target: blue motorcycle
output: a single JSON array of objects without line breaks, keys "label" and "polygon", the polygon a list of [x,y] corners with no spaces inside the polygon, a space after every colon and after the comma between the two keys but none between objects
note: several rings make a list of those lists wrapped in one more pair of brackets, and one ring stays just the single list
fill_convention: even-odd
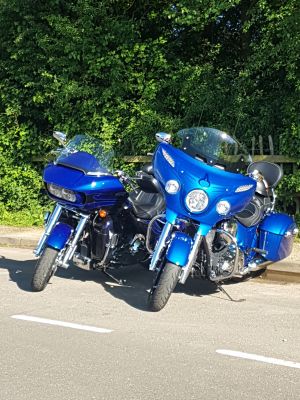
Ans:
[{"label": "blue motorcycle", "polygon": [[[162,213],[165,207],[163,196],[160,192],[160,187],[153,175],[152,165],[146,165],[133,180],[121,171],[113,171],[114,153],[106,149],[100,140],[84,135],[76,135],[66,146],[66,134],[54,131],[54,135],[64,147],[56,152],[57,159],[46,166],[43,177],[46,192],[51,199],[56,202],[53,212],[45,215],[45,230],[35,250],[35,254],[38,258],[31,285],[33,291],[40,291],[44,289],[58,267],[68,268],[71,261],[77,266],[84,269],[98,269],[115,279],[106,269],[116,266],[134,264],[147,260],[149,256],[146,243],[147,232],[149,232],[148,247],[154,242],[161,232],[161,224],[157,221],[148,229],[150,220]],[[127,192],[127,187],[131,187],[131,192]]]},{"label": "blue motorcycle", "polygon": [[294,238],[298,231],[295,222],[290,216],[274,211],[276,197],[274,189],[282,177],[282,170],[278,165],[268,162],[251,162],[251,157],[240,143],[226,133],[216,129],[197,127],[180,131],[177,136],[179,143],[178,149],[169,144],[169,135],[162,133],[156,135],[160,143],[155,152],[153,163],[156,178],[159,182],[164,193],[166,203],[165,224],[152,255],[150,270],[157,272],[149,297],[149,303],[151,311],[159,311],[164,307],[178,282],[184,285],[189,275],[205,278],[216,283],[218,287],[226,293],[220,284],[224,281],[233,278],[246,276],[288,256],[291,252]]}]

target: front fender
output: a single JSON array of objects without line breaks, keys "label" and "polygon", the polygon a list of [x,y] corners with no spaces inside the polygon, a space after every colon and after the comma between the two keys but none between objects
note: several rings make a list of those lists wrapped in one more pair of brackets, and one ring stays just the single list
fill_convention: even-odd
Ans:
[{"label": "front fender", "polygon": [[192,238],[185,234],[181,232],[175,232],[172,236],[172,238],[166,253],[166,259],[170,262],[179,266],[183,267],[187,264],[193,243]]},{"label": "front fender", "polygon": [[69,238],[72,232],[72,228],[69,224],[59,222],[54,228],[51,233],[47,240],[46,245],[60,251],[61,250],[65,247],[65,245]]}]

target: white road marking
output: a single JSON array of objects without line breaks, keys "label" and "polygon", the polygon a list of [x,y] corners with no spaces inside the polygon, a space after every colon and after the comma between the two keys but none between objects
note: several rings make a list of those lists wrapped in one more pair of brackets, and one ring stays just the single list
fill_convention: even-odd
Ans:
[{"label": "white road marking", "polygon": [[300,363],[291,361],[262,356],[254,354],[247,353],[236,351],[221,349],[220,350],[216,350],[217,353],[234,357],[252,360],[271,364],[283,366],[287,367],[300,369]]},{"label": "white road marking", "polygon": [[99,333],[110,333],[113,331],[109,329],[108,329],[91,326],[61,321],[42,318],[38,317],[23,315],[14,315],[10,318],[21,320],[35,322],[39,323],[52,325],[65,327],[80,330],[89,331]]}]

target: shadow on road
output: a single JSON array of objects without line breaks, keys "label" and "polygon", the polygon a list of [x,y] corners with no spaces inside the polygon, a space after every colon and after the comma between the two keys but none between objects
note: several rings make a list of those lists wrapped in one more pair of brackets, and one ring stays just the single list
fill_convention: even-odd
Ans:
[{"label": "shadow on road", "polygon": [[[63,279],[76,280],[84,282],[89,281],[93,281],[101,284],[106,291],[116,298],[123,301],[132,307],[144,311],[148,311],[147,298],[148,300],[148,292],[152,285],[154,274],[145,268],[139,265],[123,267],[109,270],[112,275],[124,283],[118,284],[109,277],[99,271],[86,271],[72,265],[67,270],[59,268],[49,284],[55,284],[56,276]],[[9,277],[11,281],[15,282],[20,289],[26,291],[31,291],[30,285],[35,266],[36,260],[28,260],[22,261],[10,259],[0,256],[0,269],[6,269],[9,273]],[[174,292],[199,297],[217,294],[225,300],[224,295],[219,293],[217,287],[210,282],[199,279],[193,279],[189,278],[185,285],[178,284]]]}]

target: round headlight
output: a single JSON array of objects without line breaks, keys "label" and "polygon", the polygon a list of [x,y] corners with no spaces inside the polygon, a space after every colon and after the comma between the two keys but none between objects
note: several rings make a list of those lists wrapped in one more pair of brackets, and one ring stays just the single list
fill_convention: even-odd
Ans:
[{"label": "round headlight", "polygon": [[221,215],[227,215],[229,212],[231,207],[229,202],[225,200],[221,200],[223,201],[219,201],[216,206],[216,211]]},{"label": "round headlight", "polygon": [[170,180],[166,182],[165,189],[168,194],[175,194],[179,191],[180,185],[176,180]]},{"label": "round headlight", "polygon": [[207,207],[208,203],[208,197],[204,190],[194,190],[190,192],[189,192],[185,200],[186,205],[189,211],[194,212],[200,212],[204,210]]}]

